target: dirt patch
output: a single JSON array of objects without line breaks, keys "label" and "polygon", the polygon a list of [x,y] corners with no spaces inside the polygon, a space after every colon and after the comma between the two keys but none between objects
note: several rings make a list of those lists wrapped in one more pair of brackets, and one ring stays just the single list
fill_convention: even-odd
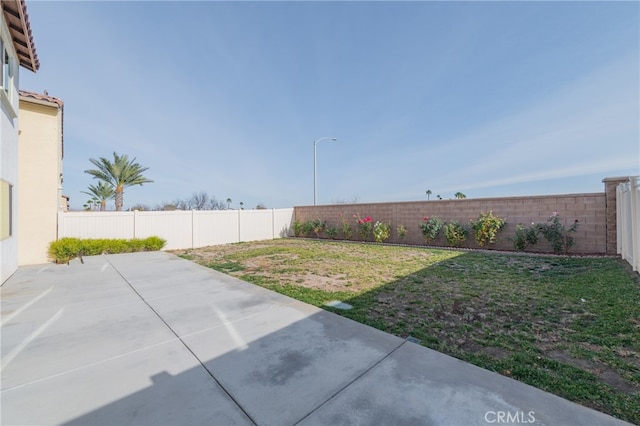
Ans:
[{"label": "dirt patch", "polygon": [[487,347],[480,345],[473,341],[468,340],[458,346],[460,349],[468,352],[487,355],[492,358],[499,360],[506,359],[510,354],[509,352],[503,349],[491,346]]},{"label": "dirt patch", "polygon": [[607,366],[601,363],[581,358],[576,358],[565,352],[556,350],[547,353],[548,357],[562,363],[568,364],[589,372],[597,376],[605,383],[624,393],[631,394],[636,392],[640,392],[640,387],[622,377],[622,376]]},{"label": "dirt patch", "polygon": [[354,291],[348,281],[346,275],[328,276],[320,276],[312,274],[307,274],[295,280],[296,284],[309,288],[318,289],[335,292],[340,291]]}]

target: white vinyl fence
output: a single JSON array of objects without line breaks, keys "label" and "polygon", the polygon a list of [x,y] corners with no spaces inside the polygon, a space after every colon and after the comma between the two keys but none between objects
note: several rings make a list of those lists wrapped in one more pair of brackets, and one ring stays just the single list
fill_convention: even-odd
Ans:
[{"label": "white vinyl fence", "polygon": [[634,271],[640,271],[640,193],[639,176],[629,178],[629,182],[618,185],[616,193],[617,211],[617,252],[624,259],[632,265]]},{"label": "white vinyl fence", "polygon": [[66,237],[87,238],[117,238],[121,239],[142,238],[157,236],[167,240],[166,249],[179,249],[194,248],[245,241],[267,240],[289,236],[293,221],[294,208],[286,209],[256,210],[189,211],[77,212],[60,212],[58,218],[58,239]]}]

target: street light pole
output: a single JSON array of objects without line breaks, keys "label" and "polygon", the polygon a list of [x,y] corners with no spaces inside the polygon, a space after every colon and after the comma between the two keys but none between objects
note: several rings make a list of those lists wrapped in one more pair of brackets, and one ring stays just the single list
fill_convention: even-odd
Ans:
[{"label": "street light pole", "polygon": [[317,159],[316,161],[317,153],[317,147],[316,149],[318,142],[319,142],[326,139],[332,139],[330,140],[335,141],[338,139],[334,137],[322,137],[314,141],[314,205],[318,204],[317,203]]}]

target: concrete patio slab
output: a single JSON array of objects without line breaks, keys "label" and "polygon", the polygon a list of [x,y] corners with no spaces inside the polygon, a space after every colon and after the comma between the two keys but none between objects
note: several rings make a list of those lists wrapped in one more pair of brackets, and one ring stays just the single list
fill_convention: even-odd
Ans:
[{"label": "concrete patio slab", "polygon": [[251,417],[261,424],[294,424],[383,359],[386,355],[403,343],[403,339],[372,329],[363,334],[360,324],[300,303],[267,311],[202,333],[184,337],[185,342],[204,363],[205,367],[212,373]]},{"label": "concrete patio slab", "polygon": [[0,423],[5,424],[129,424],[143,425],[228,424],[292,425],[298,424],[483,424],[509,423],[611,425],[626,423],[491,372],[476,367],[339,316],[161,252],[88,257],[68,265],[50,265],[22,268],[0,287],[1,360]]},{"label": "concrete patio slab", "polygon": [[405,425],[429,424],[440,425],[518,424],[564,425],[620,425],[620,421],[517,381],[480,368],[416,344],[407,342],[351,386],[302,421],[302,425],[333,424],[382,424]]},{"label": "concrete patio slab", "polygon": [[23,386],[16,387],[2,393],[2,425],[30,424],[34,425],[53,424],[86,425],[177,425],[252,424],[242,411],[215,382],[182,344],[175,340],[104,360],[95,364],[70,370],[65,373],[43,378]]}]

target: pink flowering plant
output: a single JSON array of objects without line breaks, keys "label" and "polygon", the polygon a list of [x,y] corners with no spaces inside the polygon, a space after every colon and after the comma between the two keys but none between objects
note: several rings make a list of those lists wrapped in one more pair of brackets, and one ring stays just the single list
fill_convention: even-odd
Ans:
[{"label": "pink flowering plant", "polygon": [[425,216],[422,223],[418,226],[421,228],[424,238],[425,242],[429,243],[436,240],[440,231],[444,225],[444,221],[437,217],[429,217]]},{"label": "pink flowering plant", "polygon": [[560,217],[556,211],[554,211],[545,224],[537,224],[538,231],[550,244],[555,253],[562,253],[567,254],[569,250],[575,243],[575,239],[573,235],[577,230],[579,222],[576,218],[573,223],[573,224],[567,227],[563,224]]},{"label": "pink flowering plant", "polygon": [[580,222],[576,219],[568,228],[564,225],[557,211],[554,211],[545,223],[531,223],[531,226],[525,227],[519,224],[516,229],[516,237],[512,240],[516,249],[522,251],[538,242],[538,235],[542,235],[549,243],[554,252],[558,254],[567,254],[570,248],[574,246],[575,240],[574,235]]},{"label": "pink flowering plant", "polygon": [[356,219],[357,227],[357,233],[360,239],[365,241],[369,238],[372,233],[373,229],[373,224],[371,216],[367,216],[361,219],[358,215],[352,215]]}]

